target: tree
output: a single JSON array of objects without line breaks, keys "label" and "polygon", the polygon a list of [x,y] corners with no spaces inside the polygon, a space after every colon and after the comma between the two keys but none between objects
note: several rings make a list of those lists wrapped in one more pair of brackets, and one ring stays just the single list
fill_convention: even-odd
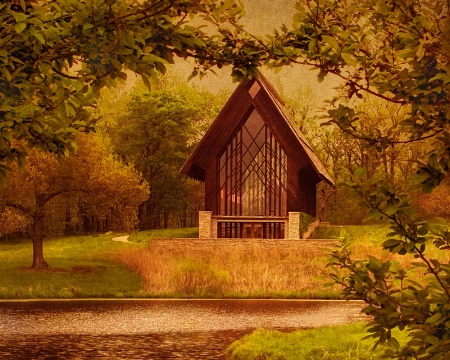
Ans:
[{"label": "tree", "polygon": [[[159,1],[97,0],[7,0],[0,5],[0,176],[4,176],[15,161],[23,169],[27,148],[37,147],[49,152],[62,155],[75,150],[75,132],[94,130],[96,119],[89,116],[89,108],[95,105],[100,89],[112,86],[127,78],[127,71],[136,72],[149,85],[149,79],[166,72],[166,65],[174,63],[176,57],[196,60],[193,75],[202,74],[214,65],[221,66],[233,63],[235,76],[254,72],[260,58],[250,53],[254,40],[244,43],[240,40],[239,29],[234,26],[240,18],[242,9],[233,1],[187,0],[179,1],[163,0]],[[209,35],[204,29],[211,30]],[[200,27],[206,24],[210,27]]]},{"label": "tree", "polygon": [[[46,222],[55,206],[59,206],[58,213],[66,215],[66,211],[74,213],[74,209],[85,208],[97,219],[104,219],[113,213],[110,226],[111,230],[131,230],[137,226],[137,208],[148,196],[148,188],[137,172],[131,167],[126,166],[115,159],[105,142],[100,142],[98,137],[83,135],[78,136],[79,147],[76,154],[65,158],[59,158],[53,154],[36,149],[30,150],[27,164],[22,172],[16,167],[6,175],[5,181],[0,185],[0,207],[16,211],[28,218],[31,224],[31,238],[33,245],[33,268],[41,268],[49,266],[43,257],[43,244]],[[61,200],[69,202],[69,207],[61,208]]]},{"label": "tree", "polygon": [[450,199],[450,177],[446,177],[431,193],[425,193],[419,194],[415,200],[415,205],[418,209],[418,213],[423,213],[427,217],[431,217],[436,216],[444,218],[450,221],[450,203],[446,201],[443,201],[443,199]]},{"label": "tree", "polygon": [[[349,299],[363,299],[367,304],[364,311],[374,317],[368,328],[370,336],[391,347],[386,353],[393,358],[438,359],[448,358],[450,351],[450,265],[431,255],[433,248],[443,251],[450,249],[450,232],[444,223],[421,220],[413,212],[411,196],[416,191],[430,192],[450,175],[450,18],[448,1],[378,0],[353,1],[308,0],[298,3],[294,28],[273,38],[271,66],[278,66],[288,63],[310,64],[319,70],[319,80],[331,72],[342,79],[346,97],[331,101],[328,113],[330,122],[352,137],[365,141],[372,150],[381,154],[395,144],[405,144],[427,139],[432,145],[425,157],[417,159],[417,169],[408,184],[379,174],[369,177],[367,169],[357,168],[347,181],[347,185],[356,191],[369,211],[369,219],[389,219],[392,228],[383,246],[389,252],[415,259],[410,268],[402,268],[394,261],[385,261],[373,257],[363,260],[354,260],[348,247],[334,251],[331,265],[334,281],[344,286],[344,296]],[[349,98],[375,97],[403,107],[406,116],[389,132],[368,132],[360,121],[362,114],[355,111]],[[395,327],[408,332],[409,342],[401,347],[390,331]],[[414,272],[424,273],[425,281],[415,282]]]},{"label": "tree", "polygon": [[[198,133],[203,131],[204,124],[210,122],[216,115],[216,97],[205,91],[199,91],[184,84],[155,91],[141,90],[134,90],[128,104],[128,111],[118,118],[110,130],[116,146],[116,151],[124,161],[135,166],[147,181],[149,185],[150,197],[140,208],[140,229],[149,229],[168,226],[171,215],[177,213],[187,217],[187,199],[195,187],[194,183],[180,174],[179,170],[188,156],[194,144],[198,139]],[[186,219],[180,219],[182,223],[187,223]]]}]

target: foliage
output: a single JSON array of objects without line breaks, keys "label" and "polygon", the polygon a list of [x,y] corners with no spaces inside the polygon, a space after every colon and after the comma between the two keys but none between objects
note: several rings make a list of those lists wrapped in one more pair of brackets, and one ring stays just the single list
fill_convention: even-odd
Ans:
[{"label": "foliage", "polygon": [[301,238],[305,232],[306,233],[312,223],[316,221],[317,220],[308,214],[300,212],[300,223],[299,221],[300,230]]},{"label": "foliage", "polygon": [[[448,262],[442,262],[431,255],[433,247],[446,252],[450,245],[450,233],[445,223],[422,221],[415,216],[410,195],[419,190],[429,193],[450,174],[450,37],[449,5],[447,1],[379,0],[352,1],[308,0],[298,4],[294,27],[291,31],[280,34],[273,44],[273,66],[295,62],[312,65],[320,70],[319,80],[331,72],[342,79],[346,99],[338,98],[331,102],[328,112],[330,122],[354,138],[366,141],[367,145],[380,156],[394,144],[405,144],[427,139],[431,145],[426,156],[417,158],[417,171],[406,183],[378,174],[370,174],[370,168],[356,168],[346,183],[361,196],[361,204],[369,209],[367,220],[388,219],[392,224],[383,247],[390,252],[415,259],[410,268],[403,268],[393,261],[386,261],[370,256],[365,260],[354,260],[346,247],[333,252],[331,264],[334,281],[344,286],[345,298],[361,298],[368,304],[364,311],[374,317],[368,332],[381,343],[390,345],[388,355],[396,358],[435,359],[448,357],[450,353],[450,267]],[[396,126],[369,132],[360,121],[364,115],[354,109],[350,100],[355,96],[360,99],[372,96],[403,107],[405,116]],[[406,345],[400,345],[391,331],[396,328],[405,331],[410,338]],[[412,279],[414,272],[424,273],[425,281],[419,282]]]},{"label": "foliage", "polygon": [[8,173],[4,181],[0,186],[0,203],[2,207],[18,211],[31,222],[31,235],[33,242],[33,267],[44,267],[48,264],[43,259],[42,244],[45,232],[45,227],[52,213],[63,214],[65,219],[75,219],[74,223],[82,223],[82,218],[85,222],[91,217],[99,221],[109,220],[108,228],[114,230],[131,230],[137,226],[137,206],[146,199],[148,195],[146,184],[141,182],[141,178],[133,168],[124,165],[115,159],[106,142],[100,142],[100,137],[80,135],[78,139],[80,145],[76,154],[59,160],[56,155],[34,149],[30,151],[28,164],[22,172],[17,169]]},{"label": "foliage", "polygon": [[173,217],[179,220],[176,223],[172,222],[172,226],[178,226],[188,224],[188,220],[196,217],[202,203],[203,194],[201,185],[179,174],[179,170],[189,155],[193,145],[198,139],[199,133],[203,132],[204,124],[209,124],[216,115],[218,98],[205,91],[200,91],[184,84],[152,91],[144,90],[133,90],[128,105],[128,110],[116,119],[116,124],[109,129],[115,145],[115,151],[122,159],[136,168],[148,182],[150,191],[150,198],[140,207],[140,229],[149,229],[169,226],[169,220]]},{"label": "foliage", "polygon": [[146,83],[159,74],[165,74],[167,64],[173,64],[176,57],[195,60],[195,70],[193,75],[202,74],[215,65],[222,66],[233,63],[235,77],[253,73],[260,61],[258,53],[252,54],[251,50],[255,45],[255,40],[244,41],[237,23],[241,15],[241,7],[232,0],[221,1],[197,0],[170,1],[86,0],[48,0],[38,1],[22,0],[18,1],[6,0],[0,4],[0,102],[0,175],[4,176],[11,163],[16,162],[23,168],[28,147],[38,147],[46,151],[62,155],[75,149],[74,135],[78,131],[93,131],[97,119],[89,116],[88,109],[96,103],[101,88],[113,86],[127,78],[127,70],[139,74]]},{"label": "foliage", "polygon": [[7,236],[14,233],[25,232],[28,224],[27,225],[26,217],[19,212],[14,210],[7,207],[3,207],[0,211],[0,238],[3,236]]},{"label": "foliage", "polygon": [[324,109],[320,110],[320,105],[317,101],[317,97],[311,87],[299,90],[292,97],[287,99],[287,108],[292,118],[313,147],[315,152],[326,166],[338,185],[333,188],[322,184],[318,189],[318,217],[323,220],[339,224],[360,224],[366,214],[366,210],[358,206],[359,200],[357,194],[341,183],[354,171],[360,167],[366,168],[368,177],[384,175],[386,180],[392,182],[405,182],[417,169],[416,159],[421,158],[431,146],[427,141],[413,142],[408,142],[404,133],[398,131],[400,124],[406,117],[406,108],[398,104],[394,104],[372,96],[367,98],[355,99],[351,102],[358,113],[358,119],[353,122],[353,126],[373,138],[381,135],[385,136],[389,135],[392,141],[389,145],[381,148],[375,143],[368,146],[366,137],[354,136],[336,127],[319,126],[320,120],[329,120],[329,115],[323,115]]}]

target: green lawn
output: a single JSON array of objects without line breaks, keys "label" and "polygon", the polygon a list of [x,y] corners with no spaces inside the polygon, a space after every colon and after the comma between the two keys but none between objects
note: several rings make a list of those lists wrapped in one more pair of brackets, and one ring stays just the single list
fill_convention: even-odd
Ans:
[{"label": "green lawn", "polygon": [[[375,340],[370,339],[364,340],[360,340],[366,335],[363,322],[349,325],[333,326],[307,330],[300,330],[289,333],[283,333],[278,331],[259,329],[248,335],[234,342],[227,350],[227,359],[234,360],[328,360],[367,360],[382,359],[383,347],[379,346],[374,352],[372,348]],[[395,331],[395,335],[399,341],[405,341],[405,335]]]},{"label": "green lawn", "polygon": [[17,240],[0,240],[0,298],[6,299],[27,298],[61,298],[126,297],[136,297],[143,296],[141,292],[141,279],[136,273],[114,259],[114,254],[118,251],[129,248],[146,247],[153,237],[184,237],[195,236],[197,229],[176,229],[172,231],[164,230],[147,231],[129,236],[130,243],[111,241],[118,234],[108,234],[93,236],[64,237],[44,240],[44,256],[49,265],[48,269],[37,271],[31,269],[32,257],[32,244],[29,239]]}]

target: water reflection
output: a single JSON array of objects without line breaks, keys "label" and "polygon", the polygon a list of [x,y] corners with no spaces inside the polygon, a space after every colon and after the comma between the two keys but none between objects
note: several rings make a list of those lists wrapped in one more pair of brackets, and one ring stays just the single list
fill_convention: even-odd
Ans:
[{"label": "water reflection", "polygon": [[353,322],[363,319],[359,312],[362,306],[360,303],[318,301],[274,300],[135,300],[117,301],[94,300],[90,301],[54,301],[0,302],[0,359],[89,359],[93,358],[116,359],[223,359],[223,352],[231,342],[258,327],[274,328],[282,330],[287,330]]}]

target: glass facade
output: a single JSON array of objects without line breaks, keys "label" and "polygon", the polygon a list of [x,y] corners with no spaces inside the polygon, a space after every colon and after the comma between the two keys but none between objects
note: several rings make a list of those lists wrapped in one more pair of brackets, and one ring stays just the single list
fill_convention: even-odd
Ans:
[{"label": "glass facade", "polygon": [[[283,150],[257,110],[253,110],[249,116],[235,134],[219,157],[218,162],[219,172],[218,216],[265,216],[280,217],[287,216],[287,158]],[[281,237],[283,223],[262,223],[258,226],[241,223],[225,223],[219,224],[219,237]]]}]

